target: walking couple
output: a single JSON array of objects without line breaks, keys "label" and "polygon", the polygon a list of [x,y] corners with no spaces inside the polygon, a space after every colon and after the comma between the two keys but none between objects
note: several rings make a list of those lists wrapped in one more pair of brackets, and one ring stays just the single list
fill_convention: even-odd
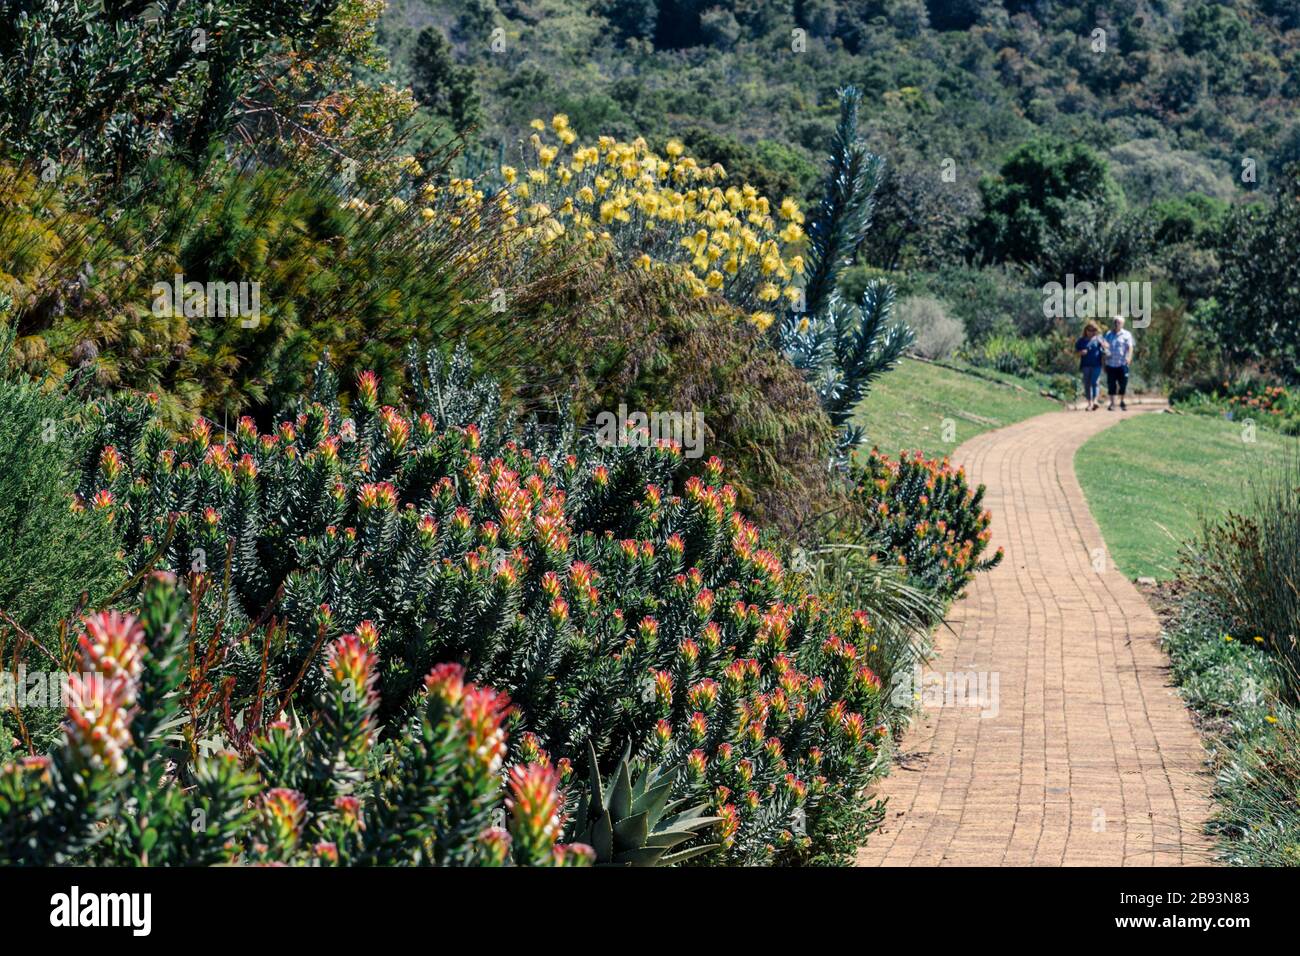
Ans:
[{"label": "walking couple", "polygon": [[1135,343],[1133,335],[1124,328],[1125,318],[1117,316],[1113,320],[1111,330],[1100,336],[1098,325],[1088,321],[1074,347],[1080,358],[1080,367],[1082,372],[1087,410],[1095,410],[1098,406],[1099,379],[1104,365],[1106,374],[1109,403],[1107,410],[1114,410],[1117,393],[1121,410],[1127,409],[1125,399],[1130,365],[1134,357]]}]

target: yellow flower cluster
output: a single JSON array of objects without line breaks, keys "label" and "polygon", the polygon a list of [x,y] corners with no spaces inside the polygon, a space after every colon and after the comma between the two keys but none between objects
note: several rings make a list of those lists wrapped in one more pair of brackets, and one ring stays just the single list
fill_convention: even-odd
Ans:
[{"label": "yellow flower cluster", "polygon": [[580,145],[566,115],[556,114],[549,125],[534,119],[528,154],[530,165],[523,172],[511,166],[501,166],[500,175],[519,204],[523,234],[546,244],[569,232],[590,244],[610,242],[640,268],[651,269],[657,263],[676,268],[698,298],[718,293],[746,312],[763,329],[774,321],[775,302],[797,302],[801,293],[796,283],[804,268],[802,256],[786,252],[803,240],[804,215],[793,200],[786,197],[776,209],[752,185],[725,185],[726,171],[718,164],[704,165],[687,154],[681,142],[671,139],[660,156],[640,137],[627,144],[604,135],[594,144]]},{"label": "yellow flower cluster", "polygon": [[[784,198],[776,208],[751,185],[726,185],[726,172],[719,164],[705,165],[687,154],[681,141],[669,140],[660,156],[640,137],[627,144],[604,135],[593,144],[580,144],[564,113],[555,115],[549,125],[534,119],[524,169],[503,164],[499,174],[506,187],[485,200],[485,191],[475,179],[454,179],[442,186],[414,184],[425,172],[413,157],[397,161],[410,184],[401,196],[393,195],[380,205],[392,214],[418,213],[425,226],[437,224],[468,228],[477,238],[461,252],[468,261],[508,261],[532,247],[547,247],[566,235],[592,246],[614,249],[635,267],[648,271],[660,266],[676,271],[696,297],[719,295],[747,314],[762,329],[771,325],[781,304],[799,301],[803,256],[789,252],[802,244],[804,216],[794,199]],[[377,207],[355,196],[343,205],[365,216]]]},{"label": "yellow flower cluster", "polygon": [[[342,207],[366,217],[381,209],[398,216],[417,211],[424,227],[440,226],[461,229],[458,256],[466,263],[473,264],[486,260],[499,262],[516,250],[521,242],[534,236],[536,229],[518,230],[518,206],[507,192],[499,192],[489,199],[474,178],[454,178],[441,186],[428,181],[420,185],[413,181],[424,175],[424,170],[413,157],[408,157],[399,163],[406,180],[402,195],[394,194],[379,203],[371,203],[356,195],[342,203]],[[425,234],[434,242],[446,241],[446,228],[435,228]],[[543,223],[541,232],[553,231]],[[503,220],[510,228],[501,229]]]}]

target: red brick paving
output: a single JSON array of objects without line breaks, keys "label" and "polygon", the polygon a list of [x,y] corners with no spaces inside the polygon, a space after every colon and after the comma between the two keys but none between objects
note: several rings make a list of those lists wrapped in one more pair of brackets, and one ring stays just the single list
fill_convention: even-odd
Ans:
[{"label": "red brick paving", "polygon": [[[980,706],[942,706],[920,710],[900,747],[905,759],[883,782],[878,795],[889,796],[884,825],[858,853],[858,865],[1202,865],[1210,863],[1210,841],[1201,831],[1211,808],[1204,750],[1184,706],[1170,685],[1156,617],[1137,590],[1111,563],[1073,472],[1074,452],[1086,439],[1124,416],[1099,410],[1052,413],[976,437],[962,445],[953,457],[975,481],[987,484],[986,503],[993,515],[994,542],[1007,550],[1002,565],[978,578],[949,616],[955,634],[941,628],[927,673],[980,672],[999,675],[997,716],[980,717]],[[1116,494],[1123,494],[1122,471],[1117,463]]]}]

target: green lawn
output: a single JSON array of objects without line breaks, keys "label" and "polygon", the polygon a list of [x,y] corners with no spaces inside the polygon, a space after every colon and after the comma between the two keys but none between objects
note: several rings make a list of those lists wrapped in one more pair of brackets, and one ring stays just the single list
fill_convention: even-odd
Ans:
[{"label": "green lawn", "polygon": [[858,408],[855,420],[866,428],[869,444],[877,446],[883,453],[895,455],[901,450],[919,450],[931,458],[950,454],[959,444],[980,433],[1063,407],[1060,403],[1037,394],[966,373],[906,358],[898,367],[877,379],[863,403]]},{"label": "green lawn", "polygon": [[1076,456],[1075,471],[1116,566],[1129,577],[1150,576],[1158,579],[1172,577],[1180,543],[1196,535],[1201,516],[1216,516],[1240,503],[1243,484],[1254,466],[1284,459],[1284,450],[1296,441],[1262,428],[1255,431],[1253,442],[1244,440],[1242,424],[1203,416],[1150,413],[1124,420],[1087,441]]}]

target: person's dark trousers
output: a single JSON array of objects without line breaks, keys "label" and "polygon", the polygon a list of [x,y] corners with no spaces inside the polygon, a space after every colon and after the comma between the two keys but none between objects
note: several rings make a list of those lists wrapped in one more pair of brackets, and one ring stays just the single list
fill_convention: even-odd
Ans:
[{"label": "person's dark trousers", "polygon": [[1113,397],[1117,394],[1123,397],[1126,393],[1128,377],[1128,366],[1113,367],[1108,365],[1105,370],[1107,379],[1108,395]]}]

